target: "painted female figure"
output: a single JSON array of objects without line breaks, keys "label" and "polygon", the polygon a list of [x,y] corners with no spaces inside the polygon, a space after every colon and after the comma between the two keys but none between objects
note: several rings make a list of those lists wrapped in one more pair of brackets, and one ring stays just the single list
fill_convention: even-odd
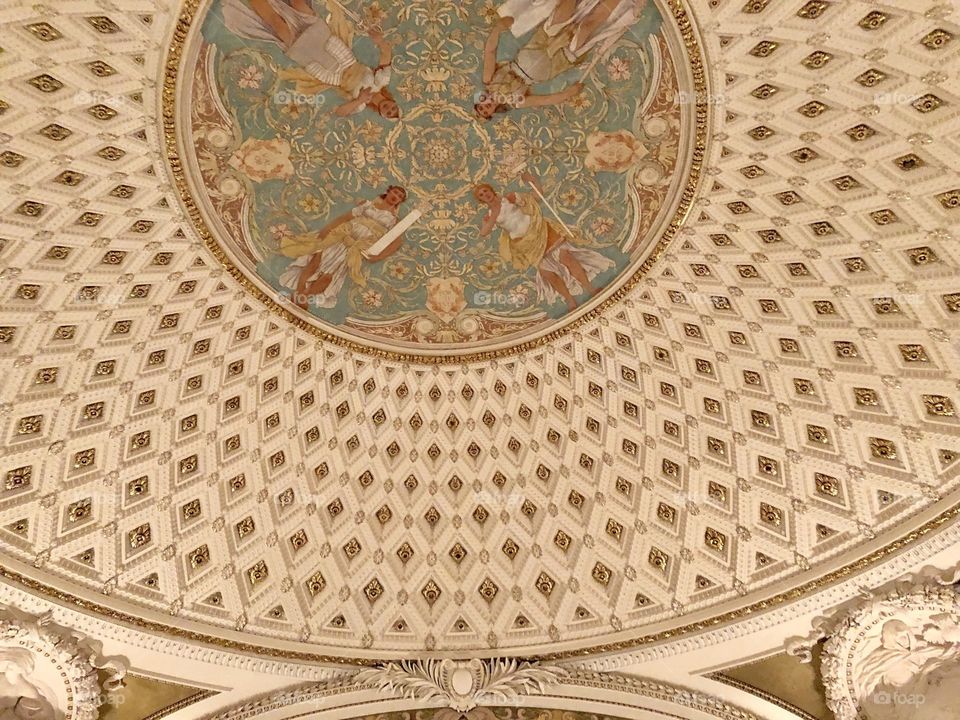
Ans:
[{"label": "painted female figure", "polygon": [[[497,10],[501,18],[494,26],[485,46],[483,73],[485,92],[483,99],[474,106],[479,117],[488,119],[498,112],[504,112],[515,106],[531,107],[560,104],[577,95],[582,89],[582,83],[577,83],[560,92],[544,95],[532,94],[533,85],[551,81],[568,70],[581,64],[588,55],[602,60],[630,28],[640,19],[648,0],[508,0]],[[508,63],[496,63],[500,34],[509,29],[517,39],[534,30],[534,34],[518,52],[516,58]]]},{"label": "painted female figure", "polygon": [[294,292],[294,303],[306,310],[312,307],[333,308],[336,304],[347,278],[361,287],[366,285],[366,277],[363,271],[363,261],[378,262],[395,253],[404,239],[402,234],[379,253],[370,256],[366,252],[398,222],[398,211],[408,194],[403,187],[391,186],[375,200],[362,201],[351,211],[335,219],[319,231],[282,238],[279,250],[280,254],[294,259],[280,279],[281,284]]},{"label": "painted female figure", "polygon": [[546,35],[541,30],[521,49],[513,61],[502,63],[497,62],[500,35],[514,24],[514,18],[506,17],[499,20],[493,27],[485,45],[483,63],[483,78],[484,90],[480,99],[473,108],[480,118],[489,120],[497,113],[502,113],[519,106],[527,108],[561,104],[573,98],[583,90],[583,83],[576,83],[559,92],[547,94],[537,94],[532,91],[536,84],[552,80],[573,66],[557,48],[552,48]]},{"label": "painted female figure", "polygon": [[346,115],[370,108],[385,118],[395,120],[400,117],[400,109],[388,89],[391,76],[392,51],[380,32],[373,31],[368,34],[380,51],[379,67],[372,68],[360,63],[352,50],[353,30],[338,2],[328,0],[330,14],[328,20],[320,19],[309,0],[290,0],[289,4],[283,0],[223,0],[224,23],[231,32],[242,38],[272,42],[278,45],[291,60],[303,69],[299,72],[280,73],[282,77],[294,78],[304,90],[319,91],[328,87],[335,88],[348,99],[335,110],[337,114]]},{"label": "painted female figure", "polygon": [[506,0],[497,11],[502,18],[512,17],[515,23],[511,26],[514,35],[519,38],[531,30],[539,27],[547,37],[560,39],[556,45],[570,62],[576,62],[587,54],[595,51],[602,56],[635,24],[639,21],[649,0]]},{"label": "painted female figure", "polygon": [[[536,269],[536,285],[540,301],[552,304],[562,298],[571,312],[578,305],[575,296],[586,293],[592,296],[600,291],[590,283],[597,276],[614,266],[614,262],[596,251],[575,245],[568,230],[559,224],[545,219],[538,198],[532,193],[511,192],[502,198],[490,185],[482,184],[473,189],[475,198],[489,207],[489,211],[483,219],[480,231],[481,236],[489,236],[495,227],[500,227],[499,255],[519,272]],[[542,195],[537,179],[528,172],[521,177]]]}]

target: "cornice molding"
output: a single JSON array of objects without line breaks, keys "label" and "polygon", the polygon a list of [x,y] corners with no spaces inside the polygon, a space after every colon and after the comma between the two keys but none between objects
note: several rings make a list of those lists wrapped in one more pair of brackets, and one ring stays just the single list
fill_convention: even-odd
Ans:
[{"label": "cornice molding", "polygon": [[[643,699],[658,700],[676,706],[671,712],[663,712],[644,706],[647,711],[673,718],[690,717],[691,710],[722,720],[764,720],[754,714],[714,696],[667,683],[614,673],[568,671],[557,682],[544,685],[544,692],[533,692],[515,696],[508,704],[512,707],[537,707],[538,697],[556,704],[570,703],[571,710],[580,707],[586,702],[610,708],[609,713],[614,716],[628,708],[636,710]],[[289,689],[252,699],[230,709],[206,715],[202,720],[247,720],[280,710],[289,709],[292,717],[299,716],[298,705],[331,710],[350,705],[352,717],[378,713],[377,707],[383,703],[383,699],[361,702],[330,702],[335,698],[349,694],[378,689],[376,684],[345,686],[341,684],[314,684]],[[447,704],[438,697],[418,699],[415,707],[442,707]],[[584,688],[600,689],[609,692],[603,699],[588,698],[581,693]],[[455,718],[463,714],[471,718],[470,711],[456,711]]]}]

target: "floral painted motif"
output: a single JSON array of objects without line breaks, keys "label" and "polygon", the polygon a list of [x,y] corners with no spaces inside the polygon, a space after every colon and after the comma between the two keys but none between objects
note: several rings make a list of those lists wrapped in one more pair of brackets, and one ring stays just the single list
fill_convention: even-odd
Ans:
[{"label": "floral painted motif", "polygon": [[629,80],[632,75],[629,62],[619,57],[614,57],[610,62],[607,69],[612,80],[619,82]]},{"label": "floral painted motif", "polygon": [[598,132],[591,135],[587,138],[587,146],[588,152],[585,164],[587,168],[596,172],[625,172],[636,165],[639,160],[646,154],[647,150],[633,134],[625,130],[621,130],[613,132]]},{"label": "floral painted motif", "polygon": [[[641,261],[667,222],[668,196],[685,181],[680,172],[684,124],[674,52],[672,16],[652,0],[623,0],[616,13],[604,15],[606,4],[586,0],[567,18],[555,0],[532,5],[525,0],[442,2],[434,0],[342,0],[215,0],[205,13],[191,86],[190,140],[184,144],[204,192],[201,201],[215,235],[274,298],[310,322],[364,342],[470,352],[549,331],[623,281]],[[477,187],[492,187],[507,203],[488,206],[476,198]]]},{"label": "floral painted motif", "polygon": [[451,322],[466,308],[467,304],[464,294],[465,287],[463,281],[457,277],[435,277],[427,280],[427,296],[426,307],[444,322]]},{"label": "floral painted motif", "polygon": [[250,65],[240,70],[240,77],[238,82],[239,86],[243,88],[254,89],[259,88],[263,75],[261,71],[254,65]]},{"label": "floral painted motif", "polygon": [[269,180],[284,179],[293,174],[294,169],[290,159],[291,149],[289,143],[282,139],[260,140],[252,138],[245,140],[229,160],[229,165],[252,181],[257,183]]}]

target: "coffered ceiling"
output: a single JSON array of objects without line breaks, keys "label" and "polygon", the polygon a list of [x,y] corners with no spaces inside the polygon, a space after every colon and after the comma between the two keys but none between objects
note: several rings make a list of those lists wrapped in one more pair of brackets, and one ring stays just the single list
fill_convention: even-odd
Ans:
[{"label": "coffered ceiling", "polygon": [[428,652],[548,653],[621,643],[727,612],[801,585],[911,531],[923,515],[952,507],[959,474],[960,256],[955,237],[960,219],[960,30],[950,3],[700,0],[685,2],[709,70],[710,135],[699,193],[679,237],[627,297],[573,331],[535,349],[486,361],[425,365],[380,358],[318,339],[268,309],[220,265],[185,214],[163,143],[164,62],[177,20],[176,2],[116,0],[74,5],[9,5],[0,10],[0,358],[4,371],[0,410],[0,542],[11,571],[117,612],[240,642],[345,657],[378,657]]}]

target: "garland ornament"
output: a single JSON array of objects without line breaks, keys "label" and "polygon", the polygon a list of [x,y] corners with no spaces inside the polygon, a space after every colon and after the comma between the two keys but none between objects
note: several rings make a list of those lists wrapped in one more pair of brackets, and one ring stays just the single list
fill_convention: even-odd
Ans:
[{"label": "garland ornament", "polygon": [[[39,615],[33,615],[8,606],[0,605],[0,718],[31,720],[96,720],[107,694],[120,688],[128,666],[123,659],[103,656],[100,643],[87,638],[73,630],[58,625],[49,611]],[[101,670],[106,676],[102,686],[99,678]]]},{"label": "garland ornament", "polygon": [[821,674],[828,706],[838,720],[910,720],[921,717],[925,720],[952,720],[956,718],[956,688],[960,680],[960,589],[953,574],[949,579],[924,577],[917,581],[900,583],[883,592],[863,591],[858,599],[828,618],[819,618],[807,637],[790,639],[786,645],[788,653],[810,663],[813,645],[825,638],[821,659]]}]

